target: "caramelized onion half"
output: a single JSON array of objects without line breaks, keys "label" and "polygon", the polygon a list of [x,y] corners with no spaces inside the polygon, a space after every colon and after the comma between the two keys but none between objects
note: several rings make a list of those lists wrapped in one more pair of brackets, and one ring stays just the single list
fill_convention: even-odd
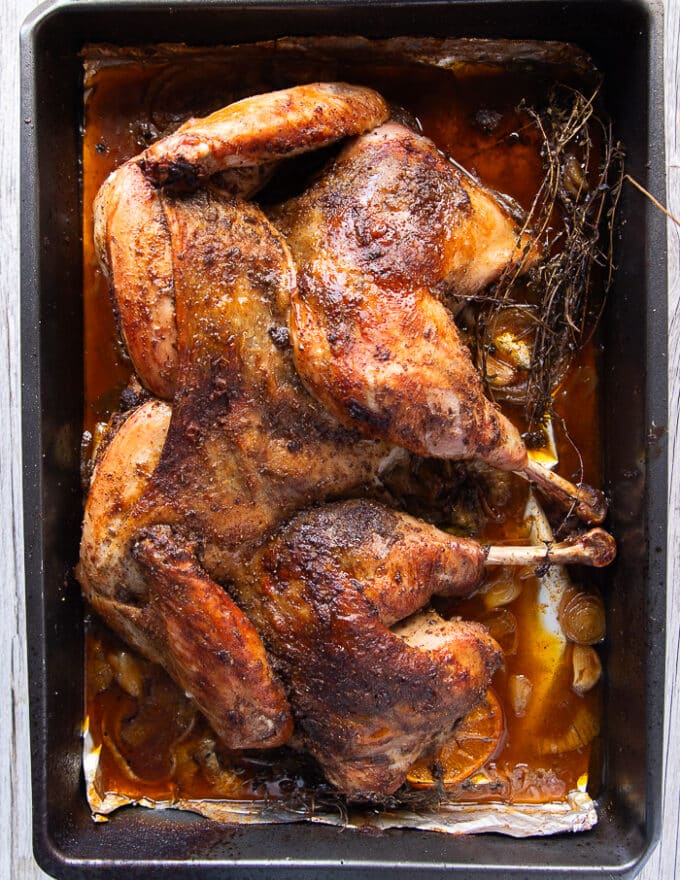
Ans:
[{"label": "caramelized onion half", "polygon": [[492,612],[484,617],[482,621],[501,648],[506,656],[514,655],[517,651],[518,645],[518,627],[516,618],[508,609],[500,609]]},{"label": "caramelized onion half", "polygon": [[490,610],[510,604],[518,597],[522,589],[522,585],[512,568],[501,566],[486,580],[481,589],[485,606]]},{"label": "caramelized onion half", "polygon": [[565,636],[571,641],[579,645],[591,645],[603,640],[606,633],[606,626],[604,605],[600,597],[596,593],[571,590],[565,594],[559,613],[559,621]]},{"label": "caramelized onion half", "polygon": [[574,751],[589,744],[599,732],[600,726],[599,720],[594,710],[585,704],[579,706],[572,721],[565,732],[559,736],[543,738],[538,744],[540,753],[544,755],[553,754],[562,754]]}]

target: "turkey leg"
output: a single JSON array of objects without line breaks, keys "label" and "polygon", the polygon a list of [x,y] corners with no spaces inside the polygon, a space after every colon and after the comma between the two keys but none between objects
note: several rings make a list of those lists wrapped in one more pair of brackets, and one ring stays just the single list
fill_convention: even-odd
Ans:
[{"label": "turkey leg", "polygon": [[[328,780],[349,796],[390,794],[402,784],[412,763],[427,746],[450,733],[456,722],[481,700],[501,659],[500,649],[480,624],[455,620],[445,621],[433,614],[412,618],[434,595],[465,596],[477,589],[487,564],[530,564],[546,560],[545,548],[493,547],[450,535],[420,521],[370,501],[360,500],[327,505],[295,516],[255,557],[251,572],[233,586],[237,601],[260,632],[284,678],[304,746],[320,763]],[[582,562],[604,565],[605,552],[591,553],[590,546],[604,541],[611,559],[611,538],[599,529],[578,540],[553,546],[547,558]],[[407,617],[409,623],[389,630]]]},{"label": "turkey leg", "polygon": [[484,395],[483,385],[443,298],[473,295],[514,262],[528,268],[539,256],[496,199],[453,165],[426,138],[392,121],[353,140],[313,186],[281,208],[273,219],[286,236],[298,268],[298,286],[293,293],[290,323],[296,366],[307,387],[344,423],[356,425],[365,435],[379,437],[421,455],[455,459],[477,458],[495,467],[524,475],[564,506],[573,506],[586,521],[599,523],[607,512],[603,496],[588,486],[577,487],[531,463],[517,430]]},{"label": "turkey leg", "polygon": [[370,502],[358,501],[329,505],[297,516],[256,556],[251,576],[235,585],[237,600],[263,637],[286,683],[303,747],[318,760],[328,780],[348,796],[392,794],[403,782],[410,765],[435,738],[450,731],[457,721],[484,697],[491,676],[501,661],[501,651],[481,624],[459,621],[445,622],[444,629],[425,646],[415,646],[389,631],[389,626],[423,605],[435,589],[449,594],[478,581],[483,567],[484,551],[472,542],[462,542],[431,527]]}]

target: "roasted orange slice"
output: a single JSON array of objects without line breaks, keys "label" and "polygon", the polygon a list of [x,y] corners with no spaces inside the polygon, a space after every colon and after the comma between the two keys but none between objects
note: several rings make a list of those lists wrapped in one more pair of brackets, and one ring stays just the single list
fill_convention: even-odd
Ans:
[{"label": "roasted orange slice", "polygon": [[413,787],[431,787],[436,783],[431,768],[436,764],[441,765],[443,771],[442,780],[445,785],[453,785],[465,779],[485,764],[492,756],[497,749],[504,732],[504,719],[502,707],[495,693],[490,689],[481,703],[459,722],[449,739],[433,753],[430,752],[418,759],[411,768],[406,779]]}]

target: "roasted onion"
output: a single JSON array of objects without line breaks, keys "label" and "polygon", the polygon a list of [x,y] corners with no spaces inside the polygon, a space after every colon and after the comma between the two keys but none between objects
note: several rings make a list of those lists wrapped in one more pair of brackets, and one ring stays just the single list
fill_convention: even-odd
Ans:
[{"label": "roasted onion", "polygon": [[571,641],[579,645],[591,645],[603,640],[606,633],[606,626],[604,605],[600,597],[596,593],[573,590],[569,590],[565,595],[560,608],[559,616],[560,624],[565,636]]},{"label": "roasted onion", "polygon": [[558,736],[543,738],[538,744],[540,753],[544,755],[551,754],[561,754],[571,752],[589,744],[599,732],[600,726],[599,720],[595,712],[588,705],[580,705],[577,710],[572,721],[564,733]]},{"label": "roasted onion", "polygon": [[515,576],[514,569],[506,567],[499,567],[485,582],[481,589],[485,606],[490,610],[508,605],[518,597],[522,589],[522,584]]},{"label": "roasted onion", "polygon": [[514,615],[508,609],[500,609],[492,612],[484,617],[482,621],[489,631],[492,636],[500,646],[506,656],[514,655],[517,651],[518,643],[518,632],[517,621]]}]

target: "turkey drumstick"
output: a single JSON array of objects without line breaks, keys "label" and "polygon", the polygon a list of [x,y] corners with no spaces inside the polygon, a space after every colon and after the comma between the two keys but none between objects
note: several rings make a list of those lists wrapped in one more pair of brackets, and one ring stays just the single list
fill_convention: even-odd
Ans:
[{"label": "turkey drumstick", "polygon": [[297,516],[256,556],[250,576],[234,586],[237,600],[262,636],[288,689],[302,747],[318,760],[327,779],[347,796],[391,794],[402,784],[411,765],[436,736],[448,734],[457,721],[482,699],[502,655],[496,643],[481,624],[457,621],[445,624],[446,633],[424,649],[414,647],[387,628],[422,607],[434,592],[453,594],[469,592],[483,572],[484,553],[480,545],[452,538],[432,527],[367,501],[355,501],[326,506]]},{"label": "turkey drumstick", "polygon": [[575,486],[531,461],[516,429],[484,395],[483,386],[442,298],[451,294],[463,297],[477,292],[513,261],[527,267],[539,257],[493,198],[446,159],[428,139],[392,121],[353,140],[314,185],[276,212],[274,222],[285,233],[298,268],[298,285],[293,294],[290,321],[296,366],[307,386],[343,423],[356,425],[366,435],[379,437],[422,455],[456,459],[476,458],[498,468],[521,474],[587,521],[601,523],[607,509],[602,495],[587,486]]},{"label": "turkey drumstick", "polygon": [[[482,625],[458,620],[445,621],[430,612],[392,630],[388,629],[421,609],[433,595],[466,596],[480,584],[487,560],[520,565],[537,560],[536,547],[492,548],[444,533],[432,526],[367,500],[334,503],[295,516],[255,557],[250,573],[233,586],[237,601],[260,632],[285,681],[303,745],[319,761],[327,778],[346,795],[388,795],[402,784],[413,761],[436,740],[447,737],[458,720],[480,702],[501,659],[501,651]],[[607,564],[613,553],[613,540],[597,536],[610,546],[595,561],[584,545],[571,556],[589,564]]]}]

